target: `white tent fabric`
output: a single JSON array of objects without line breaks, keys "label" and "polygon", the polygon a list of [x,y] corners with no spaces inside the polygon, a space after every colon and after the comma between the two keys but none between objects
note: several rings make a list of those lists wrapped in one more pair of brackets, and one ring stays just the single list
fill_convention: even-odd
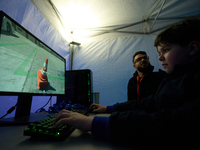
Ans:
[{"label": "white tent fabric", "polygon": [[148,34],[153,33],[170,25],[183,19],[183,18],[195,15],[199,15],[199,11],[200,1],[196,0],[189,0],[191,1],[183,0],[141,0],[75,0],[31,0],[35,5],[53,26],[69,41],[83,42],[90,40],[94,41],[94,39],[102,39],[114,37],[115,38],[121,36],[131,36],[139,34]]},{"label": "white tent fabric", "polygon": [[[151,64],[155,66],[155,71],[162,68],[157,58],[158,56],[156,49],[153,45],[156,34],[168,26],[191,16],[199,16],[200,12],[199,8],[200,4],[200,0],[112,0],[0,0],[0,10],[2,10],[35,35],[45,43],[64,57],[66,58],[67,70],[70,68],[70,49],[69,42],[74,41],[82,44],[79,46],[75,46],[73,53],[73,69],[91,69],[93,73],[93,82],[94,92],[100,92],[100,104],[107,105],[128,100],[127,99],[127,87],[128,81],[132,76],[135,71],[132,66],[132,56],[136,51],[143,50],[149,55]],[[16,103],[16,97],[4,97],[0,96],[0,116],[4,114],[8,109]],[[38,97],[33,100],[32,109],[33,113],[38,107],[46,103],[48,98]]]}]

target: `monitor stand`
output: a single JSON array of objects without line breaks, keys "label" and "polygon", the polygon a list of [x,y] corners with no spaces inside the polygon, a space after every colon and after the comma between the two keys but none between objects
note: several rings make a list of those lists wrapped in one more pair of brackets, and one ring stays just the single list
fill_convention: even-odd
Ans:
[{"label": "monitor stand", "polygon": [[17,104],[15,113],[15,117],[5,118],[1,119],[0,121],[0,125],[27,125],[32,122],[34,122],[45,118],[49,116],[51,114],[45,113],[30,113],[32,101],[32,96],[18,96]]}]

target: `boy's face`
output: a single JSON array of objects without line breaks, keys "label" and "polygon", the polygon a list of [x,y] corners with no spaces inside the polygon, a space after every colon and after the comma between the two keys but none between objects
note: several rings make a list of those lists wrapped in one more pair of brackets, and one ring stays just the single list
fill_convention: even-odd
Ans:
[{"label": "boy's face", "polygon": [[180,64],[184,64],[188,62],[189,60],[189,47],[183,47],[177,44],[162,44],[158,46],[157,45],[157,50],[159,54],[159,59],[162,65],[165,70],[166,73],[171,74],[173,72],[174,68],[175,65]]}]

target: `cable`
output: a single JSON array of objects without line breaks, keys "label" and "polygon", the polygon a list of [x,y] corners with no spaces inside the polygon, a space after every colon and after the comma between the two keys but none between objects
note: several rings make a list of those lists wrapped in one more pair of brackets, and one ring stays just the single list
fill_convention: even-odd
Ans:
[{"label": "cable", "polygon": [[1,120],[3,118],[14,111],[17,105],[17,102],[16,105],[11,107],[7,112],[7,113],[0,118]]},{"label": "cable", "polygon": [[[1,120],[3,118],[14,111],[18,103],[18,101],[15,106],[13,106],[8,110],[6,114],[1,117],[0,118]],[[50,101],[52,97],[53,96],[51,96],[47,103],[42,107],[37,110],[36,110],[35,114],[36,113],[41,109],[45,107]]]},{"label": "cable", "polygon": [[46,104],[34,112],[36,113],[47,105],[50,101],[52,97],[51,95],[50,98]]}]

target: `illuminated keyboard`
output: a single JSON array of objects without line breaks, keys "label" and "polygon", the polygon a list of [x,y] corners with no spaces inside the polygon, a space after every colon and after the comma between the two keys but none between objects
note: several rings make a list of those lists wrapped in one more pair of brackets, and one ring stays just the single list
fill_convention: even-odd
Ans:
[{"label": "illuminated keyboard", "polygon": [[[56,128],[54,128],[55,123],[54,120],[56,116],[57,115],[52,115],[54,116],[51,116],[29,124],[27,128],[24,131],[24,135],[27,136],[31,136],[33,138],[48,140],[63,140],[67,138],[75,129],[76,128],[70,125],[65,125],[63,124]],[[80,110],[74,109],[70,111],[81,113],[81,114],[88,115],[88,112],[84,110]]]}]

